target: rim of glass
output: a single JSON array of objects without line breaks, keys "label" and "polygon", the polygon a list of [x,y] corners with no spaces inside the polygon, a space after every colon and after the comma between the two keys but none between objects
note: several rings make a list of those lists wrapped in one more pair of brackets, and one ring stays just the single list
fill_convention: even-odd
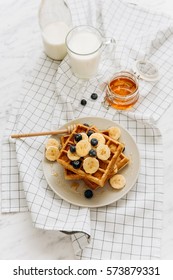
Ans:
[{"label": "rim of glass", "polygon": [[73,27],[67,34],[65,39],[65,43],[68,50],[74,54],[84,56],[90,55],[95,53],[102,47],[103,43],[103,41],[101,41],[100,45],[95,51],[88,53],[78,53],[72,50],[71,49],[68,45],[67,41],[68,39],[68,37],[70,34],[71,33],[76,29],[81,28],[87,28],[91,29],[95,31],[99,34],[101,38],[103,37],[100,31],[96,28],[92,26],[88,25],[78,25],[80,26]]}]

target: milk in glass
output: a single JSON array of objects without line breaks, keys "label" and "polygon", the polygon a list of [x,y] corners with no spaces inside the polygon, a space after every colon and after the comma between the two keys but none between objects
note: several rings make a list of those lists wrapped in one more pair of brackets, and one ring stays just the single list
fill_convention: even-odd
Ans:
[{"label": "milk in glass", "polygon": [[69,56],[72,69],[72,70],[77,77],[87,79],[93,77],[97,72],[98,67],[100,59],[101,52],[100,48],[102,44],[102,42],[99,36],[93,32],[85,30],[83,30],[73,34],[67,43]]}]

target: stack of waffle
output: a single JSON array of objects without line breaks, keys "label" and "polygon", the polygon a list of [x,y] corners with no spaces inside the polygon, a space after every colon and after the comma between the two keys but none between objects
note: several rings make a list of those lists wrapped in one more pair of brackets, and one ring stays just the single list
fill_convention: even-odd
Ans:
[{"label": "stack of waffle", "polygon": [[99,187],[103,187],[107,181],[121,169],[128,164],[129,160],[123,153],[124,148],[124,144],[123,144],[109,136],[109,129],[104,131],[99,131],[96,126],[88,127],[87,125],[79,124],[75,128],[70,135],[65,135],[61,137],[61,148],[59,153],[57,157],[57,162],[64,167],[65,179],[70,180],[77,180],[82,179],[91,189],[95,189]]}]

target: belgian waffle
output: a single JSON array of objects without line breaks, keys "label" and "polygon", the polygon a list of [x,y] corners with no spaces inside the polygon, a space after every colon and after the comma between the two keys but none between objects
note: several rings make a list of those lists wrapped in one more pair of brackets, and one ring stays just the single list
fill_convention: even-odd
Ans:
[{"label": "belgian waffle", "polygon": [[[125,155],[122,151],[121,153],[117,159],[116,163],[113,170],[112,174],[110,174],[110,177],[117,173],[119,170],[124,168],[129,162],[129,158],[125,156]],[[64,175],[66,180],[78,180],[83,178],[81,176],[77,174],[72,171],[65,168],[64,169]],[[85,183],[90,187],[93,189],[95,189],[99,187],[98,185],[93,182],[88,181],[85,179],[84,178]],[[61,138],[61,145],[63,146],[66,142],[68,139],[70,135],[63,135]]]},{"label": "belgian waffle", "polygon": [[124,155],[126,154],[122,153],[121,153],[118,158],[116,162],[117,168],[118,171],[126,166],[129,162],[129,158]]},{"label": "belgian waffle", "polygon": [[[122,152],[117,159],[116,164],[115,163],[113,171],[109,174],[107,179],[109,180],[112,176],[116,174],[119,170],[124,168],[129,162],[129,158],[127,158]],[[85,179],[84,180],[84,181],[86,185],[94,190],[98,188],[100,187],[96,184],[96,183],[89,181]]]},{"label": "belgian waffle", "polygon": [[[95,190],[100,187],[99,185],[93,182],[86,179],[84,179],[84,181],[86,185],[94,190]],[[117,170],[117,166],[115,163],[114,168],[110,173],[107,178],[107,180],[111,178],[111,177],[117,173],[118,169]]]},{"label": "belgian waffle", "polygon": [[[77,174],[72,171],[65,168],[64,169],[64,176],[66,180],[77,180],[81,179],[81,176]],[[66,142],[70,136],[71,135],[64,135],[60,138],[61,144],[62,148],[63,146]]]},{"label": "belgian waffle", "polygon": [[[66,180],[79,180],[83,178],[78,174],[77,174],[72,171],[65,168],[64,169],[64,176]],[[61,144],[62,147],[66,142],[70,136],[71,135],[66,134],[68,135],[64,135],[60,138]],[[95,126],[91,126],[90,129],[90,130],[97,131],[98,131],[96,127]]]},{"label": "belgian waffle", "polygon": [[[119,142],[112,139],[107,135],[103,135],[105,139],[105,143],[109,148],[111,152],[110,155],[109,159],[105,160],[104,161],[99,159],[99,167],[97,171],[93,174],[89,174],[84,171],[83,166],[81,163],[81,166],[77,169],[76,169],[72,166],[70,162],[71,162],[67,155],[67,153],[70,147],[70,145],[75,145],[75,135],[83,132],[87,134],[90,129],[91,131],[91,127],[90,127],[80,124],[79,123],[70,135],[66,140],[57,158],[57,162],[61,164],[63,166],[68,170],[78,175],[83,179],[87,180],[96,184],[101,187],[103,187],[110,173],[112,173],[113,169],[116,162],[123,149],[123,145]],[[95,132],[99,131],[93,127],[92,130]],[[83,163],[84,158],[81,158],[82,163]]]}]

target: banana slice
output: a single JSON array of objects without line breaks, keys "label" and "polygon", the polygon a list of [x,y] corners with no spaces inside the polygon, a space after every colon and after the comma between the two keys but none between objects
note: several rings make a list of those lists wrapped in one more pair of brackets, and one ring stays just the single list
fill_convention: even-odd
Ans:
[{"label": "banana slice", "polygon": [[[79,133],[82,137],[83,138],[79,141],[83,140],[87,140],[88,142],[88,135],[84,132],[80,132],[82,133]],[[75,143],[79,143],[78,142],[74,140]]]},{"label": "banana slice", "polygon": [[109,137],[110,137],[115,140],[118,140],[119,139],[121,135],[121,132],[120,128],[116,127],[110,127],[108,131]]},{"label": "banana slice", "polygon": [[100,144],[96,149],[97,157],[102,160],[107,160],[110,156],[111,153],[109,148],[108,146],[104,144]]},{"label": "banana slice", "polygon": [[88,155],[89,152],[91,148],[91,144],[87,141],[89,140],[83,140],[79,141],[76,145],[76,153],[79,157],[83,157],[87,155]]},{"label": "banana slice", "polygon": [[116,174],[112,177],[111,177],[109,181],[112,188],[117,189],[122,189],[126,184],[126,180],[124,176],[120,174]]},{"label": "banana slice", "polygon": [[46,143],[46,149],[51,146],[54,146],[58,148],[60,147],[60,145],[59,141],[53,138],[49,138]]},{"label": "banana slice", "polygon": [[45,154],[46,158],[50,161],[55,161],[57,158],[57,154],[58,156],[59,151],[58,147],[54,146],[49,146],[46,150]]},{"label": "banana slice", "polygon": [[88,137],[86,133],[83,132],[79,134],[83,135],[82,136],[82,140],[88,140]]},{"label": "banana slice", "polygon": [[80,155],[79,157],[76,153],[77,152],[73,153],[69,150],[71,149],[69,149],[67,153],[68,158],[73,161],[73,160],[77,160],[80,159]]},{"label": "banana slice", "polygon": [[83,168],[86,173],[92,174],[94,173],[98,170],[99,166],[99,162],[96,158],[88,157],[84,159],[83,164]]},{"label": "banana slice", "polygon": [[94,138],[98,140],[98,146],[101,144],[105,144],[105,140],[104,136],[100,133],[96,133],[98,132],[91,134],[89,138],[89,142],[92,141],[90,140]]}]

